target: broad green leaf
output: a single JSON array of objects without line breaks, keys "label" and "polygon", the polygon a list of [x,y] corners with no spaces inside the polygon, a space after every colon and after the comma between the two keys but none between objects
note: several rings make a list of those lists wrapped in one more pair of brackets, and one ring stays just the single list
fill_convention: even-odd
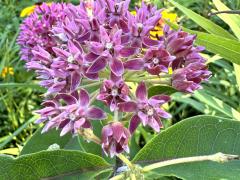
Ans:
[{"label": "broad green leaf", "polygon": [[210,106],[214,109],[221,112],[226,115],[230,118],[237,119],[235,120],[240,120],[240,113],[236,110],[230,106],[219,99],[210,95],[209,95],[203,91],[202,92],[201,90],[194,93],[196,94],[192,95],[200,101]]},{"label": "broad green leaf", "polygon": [[235,37],[230,34],[230,33],[221,27],[211,21],[210,20],[203,17],[189,9],[181,5],[176,2],[172,1],[174,0],[169,0],[172,4],[180,10],[187,16],[191,19],[196,23],[202,27],[207,31],[217,35],[223,37],[231,39]]},{"label": "broad green leaf", "polygon": [[[224,118],[212,116],[196,116],[183,120],[164,131],[163,131],[142,148],[132,161],[141,164],[150,164],[154,162],[183,157],[206,155],[213,154],[219,152],[230,154],[240,154],[240,122]],[[167,176],[172,175],[180,178],[189,180],[196,179],[202,180],[205,179],[225,179],[232,180],[240,179],[240,161],[234,161],[222,164],[206,161],[207,162],[191,163],[187,163],[165,167],[154,170],[154,178],[161,176]]]},{"label": "broad green leaf", "polygon": [[157,86],[153,86],[148,89],[148,96],[151,97],[155,95],[163,94],[168,95],[170,95],[176,92],[176,89],[173,88],[169,86],[159,85]]},{"label": "broad green leaf", "polygon": [[[66,136],[60,137],[60,131],[58,130],[52,129],[47,132],[42,134],[41,132],[42,128],[39,128],[34,134],[27,142],[23,148],[20,154],[21,155],[33,153],[38,152],[43,150],[47,150],[50,146],[54,144],[58,145],[60,149],[74,150],[78,150],[84,152],[91,153],[99,156],[104,157],[104,159],[110,162],[112,159],[108,158],[102,151],[101,146],[92,142],[88,142],[81,137],[79,136],[72,137],[72,136],[73,135],[69,134],[64,135]],[[95,121],[92,123],[94,130],[94,132],[100,137],[102,126],[100,121]]]},{"label": "broad green leaf", "polygon": [[[64,149],[65,147],[69,142],[72,138],[73,137],[69,134],[66,135],[62,137],[60,137],[60,132],[54,129],[42,134],[42,132],[41,134],[42,128],[39,128],[34,134],[27,142],[23,148],[20,154],[21,155],[33,153],[38,152],[43,150],[47,150],[49,146],[55,144],[59,145],[61,149]],[[80,147],[79,148],[80,150]]]},{"label": "broad green leaf", "polygon": [[17,158],[11,158],[7,156],[0,156],[0,179],[14,179],[35,180],[52,178],[59,179],[63,177],[68,175],[79,174],[87,179],[93,179],[94,176],[98,174],[103,170],[110,168],[110,166],[105,160],[98,156],[90,154],[77,151],[63,150],[55,150],[51,151],[43,151],[36,153],[21,156]]},{"label": "broad green leaf", "polygon": [[[222,57],[231,62],[238,64],[240,64],[240,58],[239,60],[240,54],[240,42],[239,42],[236,40],[224,38],[224,37],[212,34],[205,33],[191,30],[186,28],[182,28],[183,30],[192,34],[196,34],[197,36],[196,42],[194,42],[198,45],[205,46],[205,48],[209,51],[213,53],[218,54]],[[174,29],[179,29],[179,26],[173,23],[166,21],[164,21],[168,24]]]}]

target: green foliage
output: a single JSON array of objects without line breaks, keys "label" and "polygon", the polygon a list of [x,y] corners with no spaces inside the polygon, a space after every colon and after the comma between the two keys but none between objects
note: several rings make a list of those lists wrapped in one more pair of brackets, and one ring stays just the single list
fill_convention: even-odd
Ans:
[{"label": "green foliage", "polygon": [[69,175],[81,175],[81,177],[85,177],[87,179],[92,179],[97,175],[103,170],[110,168],[110,165],[100,157],[90,154],[77,151],[63,150],[51,150],[47,151],[42,151],[37,153],[26,155],[21,156],[17,158],[12,158],[8,156],[0,156],[0,163],[5,165],[0,167],[0,179],[13,179],[36,180],[44,178],[60,178]]},{"label": "green foliage", "polygon": [[[146,145],[140,151],[132,161],[136,163],[147,164],[153,162],[176,158],[195,156],[213,154],[219,152],[230,154],[240,154],[240,142],[239,138],[240,122],[219,117],[209,116],[197,116],[182,121],[162,132],[154,138]],[[218,179],[222,178],[231,179],[239,179],[240,177],[239,170],[240,172],[240,162],[238,161],[221,164],[213,162],[209,162],[187,163],[156,169],[152,175],[155,179],[159,176],[173,175],[180,178],[187,179]]]},{"label": "green foliage", "polygon": [[148,89],[148,96],[151,97],[155,95],[163,94],[168,95],[170,95],[176,92],[177,91],[173,88],[169,86],[157,85],[159,86],[153,86]]},{"label": "green foliage", "polygon": [[59,130],[57,130],[53,129],[43,134],[41,133],[42,129],[43,128],[39,128],[34,134],[27,142],[23,148],[20,155],[35,153],[43,150],[47,150],[49,146],[55,144],[59,145],[59,146],[62,150],[72,138],[70,134],[68,134],[62,137],[60,137],[60,133]]}]

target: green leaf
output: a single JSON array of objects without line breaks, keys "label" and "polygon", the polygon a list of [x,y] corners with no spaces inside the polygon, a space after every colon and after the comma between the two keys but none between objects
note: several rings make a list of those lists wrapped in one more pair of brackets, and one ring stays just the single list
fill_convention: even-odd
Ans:
[{"label": "green leaf", "polygon": [[[194,42],[198,45],[205,46],[205,48],[209,51],[213,53],[218,54],[222,57],[231,62],[238,64],[240,64],[240,58],[239,60],[240,54],[240,42],[236,41],[236,40],[224,38],[221,36],[217,36],[217,35],[200,32],[191,30],[186,28],[182,28],[183,30],[192,34],[196,34],[197,36],[196,42]],[[166,21],[164,21],[168,24],[174,29],[179,29],[179,26],[173,23]]]},{"label": "green leaf", "polygon": [[[231,29],[237,38],[240,40],[240,16],[235,14],[218,14],[217,16],[223,20],[226,24],[228,24]],[[231,10],[226,6],[219,0],[213,0],[213,2],[216,7],[219,11],[227,11]],[[236,76],[236,79],[238,86],[240,92],[240,65],[234,64],[234,68]]]},{"label": "green leaf", "polygon": [[169,86],[159,85],[157,86],[153,86],[148,89],[148,96],[151,97],[155,95],[164,94],[166,95],[170,95],[176,92],[177,92],[177,90]]},{"label": "green leaf", "polygon": [[240,113],[236,110],[219,99],[210,95],[209,95],[203,91],[200,90],[195,92],[194,97],[198,99],[200,101],[210,106],[214,109],[221,112],[226,115],[230,118],[237,119],[235,120],[240,120]]},{"label": "green leaf", "polygon": [[[217,16],[223,20],[226,24],[228,24],[231,29],[238,39],[240,39],[240,16],[235,14],[226,14],[222,13],[224,14],[217,14]],[[213,0],[213,2],[216,7],[219,11],[229,11],[232,10],[225,5],[219,0]]]},{"label": "green leaf", "polygon": [[90,154],[77,151],[55,150],[53,151],[44,151],[36,153],[21,156],[17,158],[11,158],[7,156],[0,156],[0,179],[16,179],[33,180],[37,180],[45,178],[59,179],[63,177],[68,175],[79,174],[87,179],[93,179],[94,176],[98,174],[103,170],[111,167],[105,160],[98,156]]},{"label": "green leaf", "polygon": [[176,2],[172,1],[174,0],[169,0],[172,4],[184,13],[189,18],[209,32],[217,35],[223,37],[233,39],[234,37],[227,31],[221,27],[211,21],[210,20],[203,17],[189,9],[181,5]]},{"label": "green leaf", "polygon": [[[72,138],[73,137],[69,134],[66,135],[62,137],[60,137],[60,132],[54,129],[51,129],[51,130],[47,132],[42,134],[42,132],[41,134],[42,128],[39,128],[34,134],[27,142],[23,148],[20,154],[21,155],[33,153],[38,152],[43,150],[47,150],[49,146],[53,144],[58,144],[62,150],[63,149],[66,148],[65,147],[69,142]],[[80,145],[79,148],[80,150]]]},{"label": "green leaf", "polygon": [[[163,131],[142,148],[133,161],[134,163],[146,164],[169,159],[213,154],[219,152],[230,154],[240,154],[240,140],[239,136],[240,128],[240,122],[225,118],[210,116],[196,116],[183,120],[164,131]],[[156,172],[154,177],[172,175],[184,179],[226,179],[240,179],[240,161],[233,161],[222,164],[206,161],[207,162],[187,163],[169,166],[168,166],[154,170]]]},{"label": "green leaf", "polygon": [[7,137],[0,145],[0,149],[1,149],[10,142],[12,141],[12,139],[22,132],[26,127],[37,119],[36,115],[35,117],[33,117],[27,121],[14,132],[13,132],[11,136]]}]

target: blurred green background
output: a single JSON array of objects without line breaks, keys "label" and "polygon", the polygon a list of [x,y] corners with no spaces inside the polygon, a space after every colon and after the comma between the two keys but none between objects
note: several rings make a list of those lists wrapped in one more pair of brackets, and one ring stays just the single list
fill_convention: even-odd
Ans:
[{"label": "blurred green background", "polygon": [[[12,154],[17,154],[18,151],[38,127],[33,124],[34,118],[33,111],[39,109],[42,100],[41,95],[45,91],[37,85],[37,81],[33,72],[27,72],[24,66],[24,62],[20,60],[19,53],[19,48],[16,43],[16,39],[19,31],[19,25],[24,18],[19,17],[21,10],[40,1],[20,0],[0,0],[0,154],[2,149],[11,148],[15,148]],[[176,93],[172,96],[173,100],[166,108],[173,116],[172,120],[164,122],[167,127],[185,118],[200,114],[212,114],[224,117],[229,117],[229,113],[232,109],[240,111],[239,100],[239,92],[232,64],[218,56],[205,52],[204,56],[208,59],[210,70],[214,73],[209,82],[203,85],[204,91],[201,90],[194,95],[185,95],[181,93]],[[213,3],[209,0],[175,0],[182,5],[189,8],[205,17],[208,17],[208,13],[214,8]],[[178,18],[178,22],[181,26],[200,31],[205,31],[185,16],[166,1],[160,0],[150,0],[160,8],[165,8],[174,13],[177,13]],[[150,129],[143,130],[141,127],[135,142],[141,146],[144,145],[146,141],[154,135]],[[235,10],[240,9],[240,0],[225,0],[224,3],[230,8]],[[231,32],[230,28],[216,16],[212,16],[210,19]],[[140,2],[138,1],[132,1],[131,7]],[[78,3],[78,0],[75,0],[71,3]],[[56,2],[63,2],[61,1],[53,1]]]}]

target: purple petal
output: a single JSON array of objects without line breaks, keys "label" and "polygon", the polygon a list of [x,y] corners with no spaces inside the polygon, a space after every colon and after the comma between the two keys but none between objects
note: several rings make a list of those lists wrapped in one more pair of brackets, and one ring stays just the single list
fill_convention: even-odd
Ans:
[{"label": "purple petal", "polygon": [[104,126],[102,129],[102,141],[104,144],[108,144],[109,142],[108,141],[108,137],[112,136],[113,135],[113,131],[110,125],[106,125],[108,126]]},{"label": "purple petal", "polygon": [[87,71],[87,73],[92,74],[96,73],[100,71],[106,67],[107,63],[106,57],[104,57],[100,56],[100,57],[96,59],[94,63],[91,65]]},{"label": "purple petal", "polygon": [[136,129],[140,123],[141,121],[139,117],[137,116],[139,115],[134,115],[131,119],[130,121],[129,128],[130,133],[133,134]]},{"label": "purple petal", "polygon": [[85,60],[89,62],[92,62],[96,60],[99,56],[98,55],[91,52],[92,53],[90,53],[86,55],[85,56]]},{"label": "purple petal", "polygon": [[150,39],[151,38],[145,37],[144,36],[143,43],[143,44],[149,47],[153,46],[157,46],[161,43],[159,41]]},{"label": "purple petal", "polygon": [[52,48],[53,50],[56,54],[57,55],[63,58],[67,58],[72,54],[62,49],[55,47]]},{"label": "purple petal", "polygon": [[136,97],[141,101],[146,101],[147,99],[147,90],[146,86],[144,82],[140,82],[140,83],[137,88],[136,91]]},{"label": "purple petal", "polygon": [[87,107],[88,105],[90,100],[89,95],[87,91],[83,89],[81,89],[79,93],[79,101],[81,106],[83,106]]},{"label": "purple petal", "polygon": [[72,122],[70,122],[66,125],[65,126],[62,130],[60,134],[60,136],[63,136],[72,130],[73,130],[73,126]]},{"label": "purple petal", "polygon": [[161,105],[169,101],[170,101],[171,98],[169,96],[165,95],[154,95],[156,96],[152,96],[149,100],[149,104],[153,106],[160,105]]},{"label": "purple petal", "polygon": [[148,120],[148,125],[153,128],[156,132],[159,132],[160,130],[160,125],[156,119],[153,118],[155,117],[151,117],[149,121]]},{"label": "purple petal", "polygon": [[118,30],[114,35],[113,37],[113,41],[115,45],[120,45],[121,44],[121,40],[122,30]]},{"label": "purple petal", "polygon": [[133,55],[137,53],[138,53],[139,49],[138,48],[130,47],[125,47],[123,48],[119,51],[119,52],[122,57],[128,57]]},{"label": "purple petal", "polygon": [[82,127],[85,122],[85,118],[82,118],[74,122],[74,130],[76,134],[78,130]]},{"label": "purple petal", "polygon": [[141,120],[143,124],[143,126],[146,126],[148,123],[148,116],[144,113],[140,111],[138,112],[138,116]]},{"label": "purple petal", "polygon": [[118,104],[119,110],[123,112],[132,112],[136,111],[137,107],[137,104],[135,102],[131,101],[127,102],[120,103]]},{"label": "purple petal", "polygon": [[95,54],[100,55],[101,55],[101,54],[104,50],[104,46],[100,43],[96,42],[91,42],[90,45],[90,51]]},{"label": "purple petal", "polygon": [[115,59],[113,59],[110,63],[110,68],[113,73],[117,76],[121,76],[124,72],[124,67],[122,61]]},{"label": "purple petal", "polygon": [[106,117],[106,115],[100,108],[94,107],[90,108],[89,109],[87,112],[87,117],[90,119],[94,119],[99,120],[107,118]]},{"label": "purple petal", "polygon": [[161,117],[167,119],[171,118],[172,117],[171,114],[170,114],[159,108],[156,108],[157,114]]},{"label": "purple petal", "polygon": [[104,42],[105,43],[110,42],[110,39],[106,30],[104,27],[100,26],[100,37],[103,43]]},{"label": "purple petal", "polygon": [[71,85],[70,83],[71,86],[70,87],[71,91],[75,91],[80,84],[81,82],[81,76],[78,72],[74,71],[71,75]]},{"label": "purple petal", "polygon": [[73,96],[68,94],[62,93],[61,93],[57,95],[56,99],[59,99],[57,100],[62,99],[69,105],[77,103],[77,99]]},{"label": "purple petal", "polygon": [[134,59],[127,61],[124,63],[124,67],[129,70],[134,70],[138,71],[139,70],[143,70],[144,66],[144,62],[141,58],[137,58],[135,59]]}]

